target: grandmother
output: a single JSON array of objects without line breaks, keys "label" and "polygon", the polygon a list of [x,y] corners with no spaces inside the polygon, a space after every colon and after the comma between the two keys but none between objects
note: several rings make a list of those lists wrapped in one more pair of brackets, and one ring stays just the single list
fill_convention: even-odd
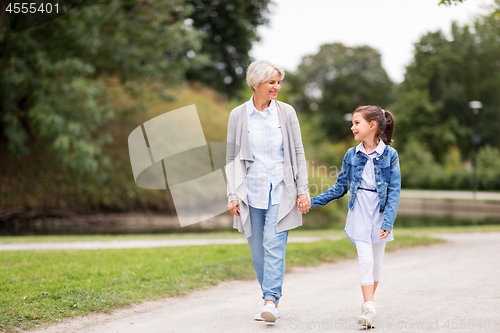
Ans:
[{"label": "grandmother", "polygon": [[245,234],[248,241],[258,281],[263,292],[264,305],[255,316],[255,320],[263,320],[273,323],[279,317],[278,304],[281,297],[285,268],[285,253],[289,230],[302,225],[302,213],[307,213],[309,204],[299,210],[296,203],[298,199],[310,204],[306,165],[299,124],[295,110],[292,106],[276,100],[285,74],[281,68],[267,61],[262,60],[251,63],[247,70],[246,80],[253,92],[252,97],[245,103],[232,110],[229,117],[227,138],[228,146],[226,158],[226,169],[229,211],[234,215],[234,227]]}]

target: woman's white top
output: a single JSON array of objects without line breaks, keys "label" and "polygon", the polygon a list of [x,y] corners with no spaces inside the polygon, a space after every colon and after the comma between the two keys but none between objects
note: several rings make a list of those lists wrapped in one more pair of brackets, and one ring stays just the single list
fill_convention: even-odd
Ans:
[{"label": "woman's white top", "polygon": [[[394,240],[393,230],[386,239],[378,239],[383,221],[383,212],[379,213],[379,202],[377,192],[362,190],[358,188],[354,201],[353,210],[349,209],[345,228],[345,232],[350,241],[354,244],[354,240],[370,243],[379,243],[388,242]],[[356,148],[356,154],[359,150],[364,156],[368,158],[363,171],[359,187],[369,189],[376,190],[375,176],[373,159],[381,155],[384,151],[386,144],[381,140],[374,151],[367,155],[362,141]]]},{"label": "woman's white top", "polygon": [[270,106],[263,111],[258,111],[253,104],[253,95],[246,104],[247,115],[248,119],[248,132],[251,149],[254,161],[247,170],[246,181],[247,196],[249,205],[255,208],[264,209],[268,209],[269,197],[269,193],[272,187],[271,200],[273,205],[279,204],[284,184],[283,179],[284,154],[282,133],[275,100],[271,101]]}]

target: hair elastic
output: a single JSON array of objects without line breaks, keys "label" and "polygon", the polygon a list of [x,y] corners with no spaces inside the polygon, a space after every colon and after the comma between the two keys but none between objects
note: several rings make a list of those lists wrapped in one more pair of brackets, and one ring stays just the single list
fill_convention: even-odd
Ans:
[{"label": "hair elastic", "polygon": [[381,107],[381,111],[385,114],[385,110],[382,108]]}]

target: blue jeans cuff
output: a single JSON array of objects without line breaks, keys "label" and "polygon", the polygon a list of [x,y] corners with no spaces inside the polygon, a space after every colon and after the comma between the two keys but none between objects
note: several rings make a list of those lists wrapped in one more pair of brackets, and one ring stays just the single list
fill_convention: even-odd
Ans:
[{"label": "blue jeans cuff", "polygon": [[276,296],[271,295],[267,294],[269,295],[264,295],[264,297],[263,297],[265,301],[269,300],[274,302],[277,306],[279,302],[279,298],[274,297]]}]

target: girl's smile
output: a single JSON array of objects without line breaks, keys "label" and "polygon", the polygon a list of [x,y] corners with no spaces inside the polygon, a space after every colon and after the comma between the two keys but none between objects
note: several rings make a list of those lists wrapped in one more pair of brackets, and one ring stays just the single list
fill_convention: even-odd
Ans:
[{"label": "girl's smile", "polygon": [[370,135],[374,135],[376,130],[376,125],[374,121],[373,124],[367,122],[367,121],[360,112],[355,112],[353,116],[352,123],[351,131],[352,131],[356,141],[358,141],[367,139]]}]

